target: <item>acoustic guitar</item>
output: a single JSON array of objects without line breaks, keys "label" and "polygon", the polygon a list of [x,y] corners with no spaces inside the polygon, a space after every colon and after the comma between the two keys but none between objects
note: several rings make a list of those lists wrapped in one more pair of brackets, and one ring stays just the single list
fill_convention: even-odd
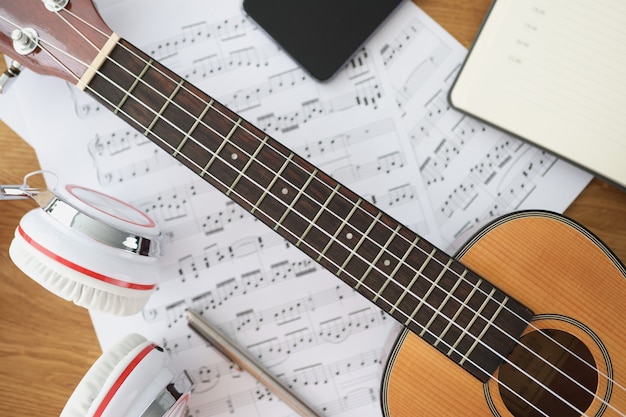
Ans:
[{"label": "acoustic guitar", "polygon": [[0,0],[0,42],[2,52],[37,72],[55,75],[77,86],[149,138],[192,171],[217,188],[404,326],[387,366],[382,387],[383,414],[394,417],[413,416],[624,416],[626,412],[626,328],[624,323],[626,292],[625,269],[614,255],[590,233],[570,220],[547,212],[523,212],[500,219],[474,238],[456,257],[449,256],[157,62],[110,30],[89,0]]}]

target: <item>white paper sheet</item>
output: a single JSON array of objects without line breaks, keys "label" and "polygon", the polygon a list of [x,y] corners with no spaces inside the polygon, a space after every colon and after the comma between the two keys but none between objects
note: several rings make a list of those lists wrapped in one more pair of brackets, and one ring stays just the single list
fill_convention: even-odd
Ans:
[{"label": "white paper sheet", "polygon": [[[183,4],[158,0],[97,1],[105,21],[117,32],[368,199],[441,248],[454,250],[483,224],[504,213],[527,208],[563,211],[588,182],[590,176],[546,154],[449,109],[445,97],[466,50],[412,3],[405,3],[332,81],[321,84],[308,77],[243,15],[238,1],[188,0]],[[29,141],[37,151],[42,167],[56,172],[62,181],[91,186],[130,202],[154,217],[167,235],[159,289],[141,314],[124,318],[92,313],[95,328],[104,349],[128,332],[137,332],[165,346],[176,368],[186,368],[198,383],[189,408],[192,416],[286,416],[294,413],[248,376],[236,370],[187,328],[183,311],[190,306],[201,311],[235,341],[249,351],[325,416],[379,416],[380,377],[394,326],[391,319],[192,174],[73,87],[58,80],[25,73],[16,87]]]}]

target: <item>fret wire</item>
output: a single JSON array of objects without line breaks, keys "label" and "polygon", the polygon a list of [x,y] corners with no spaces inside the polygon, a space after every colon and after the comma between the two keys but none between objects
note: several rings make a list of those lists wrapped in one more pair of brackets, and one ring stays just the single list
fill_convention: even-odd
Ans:
[{"label": "fret wire", "polygon": [[[506,297],[502,302],[495,302],[499,305],[497,309],[482,330],[478,336],[474,338],[474,342],[470,348],[463,357],[459,363],[461,365],[467,360],[477,346],[478,342],[482,340],[482,338],[488,330],[493,324],[496,318],[500,313],[508,301],[510,297]],[[491,292],[495,292],[495,289]]]},{"label": "fret wire", "polygon": [[[88,89],[94,94],[100,97],[104,102],[109,104],[112,108],[115,105],[112,103],[107,99],[92,88],[88,86]],[[196,165],[198,169],[199,168],[201,168],[194,161],[187,156],[183,154],[179,154],[189,161],[192,165]],[[126,118],[127,117],[137,125],[141,125],[141,122],[138,121],[128,114],[126,114]],[[162,138],[158,138],[161,143],[168,147],[172,148],[174,148]],[[472,358],[468,358],[467,361],[473,364],[478,368],[476,369],[481,369],[479,365],[475,364],[474,363],[471,359]],[[366,284],[361,285],[373,294],[376,293],[370,288],[368,288]],[[290,154],[287,161],[285,163],[289,162],[293,157],[293,154]],[[511,311],[513,314],[518,316],[518,318],[523,319],[521,320],[526,320],[521,317],[515,312]],[[508,333],[501,329],[500,330],[502,333],[511,337]],[[118,85],[111,81],[112,84],[121,89],[122,88]],[[383,299],[387,304],[391,305],[391,302]],[[499,352],[494,352],[494,354],[498,355],[502,358],[501,354],[497,353]],[[382,214],[383,213],[379,213],[379,214],[375,220],[377,220]],[[490,346],[486,345],[487,349],[493,350]],[[353,281],[357,281],[356,277],[352,277]],[[215,178],[216,181],[220,182],[219,178]],[[245,197],[243,196],[239,196],[242,197],[243,201],[245,201]],[[436,247],[435,249],[434,247],[433,252],[433,253],[437,251]],[[290,231],[286,229],[285,231],[289,233]],[[311,247],[311,249],[315,251],[315,248]],[[405,292],[408,291],[406,288],[404,288]],[[403,312],[402,312],[405,316],[407,314]],[[255,208],[257,207],[253,207],[253,212]],[[224,185],[226,188],[226,184],[221,184]],[[485,343],[481,341],[480,341],[480,343]],[[266,216],[271,217],[271,216],[266,215]],[[429,278],[425,277],[423,277],[427,279]],[[251,204],[251,202],[247,203]],[[344,197],[345,199],[345,196],[341,196]],[[437,262],[439,262],[438,259]],[[410,318],[409,321],[411,320]]]},{"label": "fret wire", "polygon": [[[466,308],[469,301],[474,293],[475,293],[476,287],[473,287],[470,293],[460,305],[456,312],[453,316],[436,341],[432,346],[437,346],[443,339],[449,330],[452,326],[452,322],[455,322],[462,312],[464,308]],[[454,286],[450,291],[444,301],[446,302],[450,299],[452,295],[458,288],[462,281],[462,279],[459,279]],[[464,279],[467,272],[467,269],[460,275]]]},{"label": "fret wire", "polygon": [[[261,196],[253,206],[251,212],[254,213],[258,208],[260,204],[273,186],[281,176],[283,172],[292,160],[295,155],[292,152],[285,161],[268,186],[264,190]],[[270,217],[272,216],[267,216]]]},{"label": "fret wire", "polygon": [[[360,205],[362,200],[359,198],[350,211],[347,216],[343,219],[341,223],[333,235],[329,240],[323,249],[318,259],[319,260],[327,251],[334,242],[338,242],[337,237],[341,232],[345,226],[350,220],[357,209]],[[350,258],[348,258],[343,264],[338,273],[338,275],[341,274],[341,269],[346,265]]]},{"label": "fret wire", "polygon": [[[114,64],[120,69],[135,78],[135,82],[140,82],[147,87],[165,99],[168,99],[162,92],[132,72],[127,68],[109,56],[105,56],[106,60]],[[155,61],[151,58],[146,60],[125,45],[120,38],[116,45],[122,48],[147,65],[151,65]],[[112,86],[136,99],[139,104],[144,104],[142,101],[132,96],[132,93],[104,75],[101,70],[97,70],[96,74],[102,76],[110,82]],[[208,102],[193,91],[183,86],[183,90],[190,94],[204,104],[208,106],[215,102],[212,98],[207,96],[210,102]],[[99,97],[113,108],[121,111],[135,123],[142,127],[141,123],[120,109],[117,109],[116,105],[97,92]],[[168,80],[177,83],[178,81],[157,66],[152,66],[153,69]],[[232,123],[237,123],[217,107],[213,107],[217,114],[221,115],[224,119]],[[195,119],[198,119],[187,109],[174,102],[174,105],[185,114]],[[199,123],[217,135],[224,137],[212,127],[200,119]],[[168,119],[162,119],[183,134],[187,134],[178,127]],[[259,141],[261,139],[244,126],[241,128]],[[164,139],[160,137],[157,139],[171,149],[174,148]],[[201,142],[193,141],[210,152]],[[146,109],[156,114],[156,112],[148,106],[144,105]],[[193,164],[196,163],[185,156],[186,159]],[[88,90],[94,92],[93,88],[89,87]],[[277,149],[273,148],[277,153],[281,154]],[[177,77],[179,81],[183,78]],[[197,168],[202,169],[198,165]]]},{"label": "fret wire", "polygon": [[290,204],[286,209],[283,214],[277,222],[273,229],[276,230],[282,225],[282,223],[288,214],[289,212],[293,211],[293,208],[297,201],[304,191],[315,177],[319,171],[316,167],[313,172],[309,174],[309,177],[303,186],[299,190],[297,194]]},{"label": "fret wire", "polygon": [[249,167],[254,161],[262,149],[266,144],[269,138],[267,135],[266,135],[257,148],[254,153],[248,160],[245,165],[239,173],[232,185],[229,187],[225,193],[228,197],[230,195],[240,180],[245,174],[245,173]]},{"label": "fret wire", "polygon": [[[207,165],[202,171],[200,175],[203,176],[208,172],[208,167],[211,165],[217,154],[221,149],[223,147],[224,143],[223,142],[222,146],[213,156],[211,160]],[[224,115],[221,111],[218,110],[218,112],[226,118],[230,120],[233,120],[228,117],[229,116]],[[356,288],[358,289],[359,286],[362,285],[362,281],[360,282],[358,282]],[[265,195],[265,192],[264,194],[261,198],[257,203],[257,207],[259,202],[260,203],[262,199]],[[341,268],[342,271],[346,264],[347,263],[344,263],[344,264]],[[353,252],[348,260],[349,261],[354,254]],[[322,184],[327,186],[328,185],[322,182]],[[324,255],[326,251],[326,250],[321,254]],[[336,214],[332,212],[331,213],[336,216]],[[359,245],[362,244],[363,241],[361,241]],[[240,119],[237,121],[239,122],[242,120]],[[254,138],[256,135],[252,134]],[[379,295],[375,297],[377,298],[380,296]],[[302,169],[302,167],[298,166],[298,167]],[[273,182],[275,182],[276,178],[275,178]],[[300,242],[303,239],[299,239]],[[246,131],[248,131],[249,132],[250,131],[246,129]],[[368,269],[368,273],[370,272]],[[366,211],[363,212],[367,213]],[[391,255],[395,256],[394,254]],[[375,240],[374,243],[376,243]],[[388,284],[389,283],[385,284],[388,285]],[[253,210],[255,209],[254,207]],[[371,271],[371,266],[370,269]]]},{"label": "fret wire", "polygon": [[[140,60],[146,62],[143,58],[130,49],[122,43],[117,43],[123,48]],[[155,67],[155,70],[165,77],[167,79],[171,81],[175,81],[168,73],[164,72],[159,68]],[[224,117],[226,119],[232,122],[234,120],[222,112],[219,108],[215,108],[217,113]],[[184,89],[200,101],[204,101],[203,98],[198,95],[194,92],[186,88]],[[252,132],[243,125],[242,129],[247,132],[253,137],[259,140],[259,138]],[[114,63],[123,70],[133,75],[129,70],[113,60]],[[269,147],[276,151],[278,155],[284,156],[279,150],[273,147],[270,142]],[[160,91],[156,90],[152,85],[146,84],[148,87],[153,89],[157,94],[162,94]],[[182,111],[193,117],[185,108],[178,106]],[[327,183],[320,181],[321,184],[328,187]],[[296,164],[301,169],[306,172],[305,168]],[[367,215],[372,215],[365,210],[362,211]],[[203,124],[207,127],[212,130],[212,128],[204,123]],[[338,217],[337,214],[330,211],[330,213]],[[351,203],[346,197],[340,194],[344,198]],[[253,211],[257,209],[253,205]],[[263,194],[262,198],[264,198],[266,193]],[[419,251],[423,249],[418,247]],[[383,223],[386,228],[388,226]],[[111,59],[108,56],[107,59]],[[257,203],[260,203],[260,199]]]},{"label": "fret wire", "polygon": [[228,142],[230,138],[238,127],[242,120],[243,119],[239,118],[232,128],[228,134],[222,141],[220,145],[216,151],[214,151],[212,156],[199,174],[202,178],[206,174],[215,160],[219,155]]},{"label": "fret wire", "polygon": [[[140,56],[123,44],[118,42],[118,44],[135,56],[138,59],[144,62],[148,62]],[[160,74],[171,81],[175,81],[170,75],[158,68],[154,67]],[[232,122],[233,120],[227,115],[217,108],[216,107],[216,112],[222,116],[226,119]],[[204,101],[203,98],[198,95],[194,92],[190,90],[185,88],[185,90],[201,101]],[[260,139],[252,132],[243,125],[243,130],[249,133],[255,138]],[[115,61],[111,60],[123,70],[131,74],[129,70]],[[279,155],[283,156],[281,152],[270,144],[269,147],[275,150]],[[512,311],[510,312],[518,317],[518,318],[523,319],[518,313]],[[179,108],[193,117],[186,109],[179,106]],[[298,165],[298,167],[305,171],[307,169]],[[368,215],[372,215],[365,210],[362,211]],[[211,127],[203,123],[207,128],[212,129]],[[485,293],[484,290],[480,289],[481,292],[486,295],[486,291]],[[422,249],[418,247],[425,255],[426,253]],[[440,263],[442,262],[435,258],[436,262]],[[146,84],[149,88],[154,88],[148,84]],[[322,182],[323,185],[328,186],[326,183]],[[340,194],[344,198],[348,201],[346,197]],[[160,93],[158,90],[154,90],[155,92]],[[106,58],[110,60],[109,56]],[[332,214],[336,215],[335,213],[331,212]],[[116,87],[120,88],[119,86]]]},{"label": "fret wire", "polygon": [[[434,310],[434,306],[429,305],[426,301],[430,295],[438,285],[440,279],[441,279],[442,275],[440,273],[436,279],[432,281],[432,284],[429,289],[421,299],[417,306],[414,309],[409,317],[405,323],[407,325],[412,321],[418,312],[418,311],[425,303],[429,307]],[[442,271],[443,273],[443,268]]]},{"label": "fret wire", "polygon": [[[528,322],[526,318],[520,316],[519,313],[515,312],[516,311],[508,310],[513,314],[522,320],[528,323]],[[192,94],[193,94],[198,98],[201,100],[203,100],[193,92],[186,90],[188,91]],[[159,139],[167,146],[171,146],[170,145],[166,143],[163,139]],[[225,115],[220,111],[217,111],[224,116],[224,117],[229,118],[229,117]],[[169,77],[169,75],[165,74],[162,71],[161,73],[167,77]],[[501,331],[505,334],[507,334],[508,333],[502,330]],[[103,100],[107,101],[107,99],[103,97],[102,96]],[[112,107],[114,107],[114,105],[113,104],[109,102]],[[191,160],[189,161],[193,164],[195,163]],[[374,293],[375,292],[370,289],[367,289],[373,292],[371,293]],[[480,289],[480,291],[484,293],[484,290]],[[251,131],[250,133],[254,136],[256,137]],[[279,154],[280,154],[280,151],[276,150]],[[329,185],[324,183],[322,183],[327,186]],[[370,214],[366,211],[365,212],[366,214]],[[437,262],[441,262],[437,259],[436,260]],[[391,304],[389,301],[385,300],[386,301],[390,304]],[[122,47],[126,48],[128,47],[124,46]],[[347,197],[343,196],[341,196],[345,198]],[[108,56],[107,59],[110,59]],[[130,118],[132,119],[132,115]],[[246,129],[248,132],[250,131]],[[142,59],[141,57],[138,58]],[[418,249],[422,250],[421,248]],[[368,286],[363,285],[366,287]],[[509,309],[508,307],[505,308]],[[92,89],[91,89],[92,91],[94,90]],[[337,215],[334,213],[333,213],[333,214]]]},{"label": "fret wire", "polygon": [[[470,334],[470,329],[471,327],[476,321],[480,316],[482,312],[486,307],[491,299],[496,290],[494,287],[483,302],[466,327],[462,331],[462,335],[459,337],[462,337],[469,334],[469,335],[477,340],[480,340],[476,337]],[[461,365],[464,361],[470,356],[466,353],[460,362]],[[451,353],[450,351],[448,357]]]},{"label": "fret wire", "polygon": [[[138,59],[146,63],[149,62],[122,43],[118,41],[118,45],[133,55]],[[175,81],[175,79],[167,73],[163,71],[158,67],[154,67],[156,71],[157,71],[167,79],[171,81]],[[128,72],[129,74],[133,75],[129,70],[107,56],[106,58],[115,64],[124,71]],[[234,122],[231,118],[216,107],[216,112],[229,121]],[[204,101],[204,99],[194,92],[186,88],[184,89],[200,101]],[[249,133],[254,137],[258,137],[243,125],[243,130]],[[270,143],[269,147],[275,150],[279,155],[284,156],[278,149],[275,149]],[[178,107],[192,117],[194,116],[185,109],[186,108]],[[481,292],[486,295],[485,291],[481,289]],[[148,84],[146,84],[149,88],[154,88]],[[364,211],[368,215],[372,215],[365,210]],[[417,248],[426,254],[420,247]],[[304,167],[297,166],[306,171]],[[211,127],[205,124],[205,126],[211,129]],[[346,197],[340,194],[344,198],[349,201]],[[157,89],[153,91],[160,93]],[[324,181],[322,184],[328,186]],[[436,262],[441,262],[435,258]],[[513,314],[517,315],[518,314],[512,311]],[[116,86],[120,88],[122,87]]]},{"label": "fret wire", "polygon": [[[510,310],[512,313],[525,322],[527,322],[528,323],[526,318],[524,318],[520,316],[519,315],[519,314],[515,312]],[[481,291],[483,291],[482,288]],[[507,309],[509,308],[507,307],[506,307]],[[438,259],[437,261],[439,262]]]},{"label": "fret wire", "polygon": [[200,123],[204,117],[212,107],[214,100],[210,99],[209,103],[205,107],[199,116],[196,118],[194,123],[185,135],[183,139],[172,155],[173,157],[177,157],[183,147],[187,141],[191,136]]},{"label": "fret wire", "polygon": [[[269,187],[277,180],[282,172],[291,161],[295,154],[291,153],[287,158],[273,180]],[[112,107],[114,107],[114,104],[110,102],[107,98],[103,96],[92,88],[88,87],[89,90],[96,95],[106,103]],[[137,120],[130,114],[124,114],[129,120],[138,125],[141,125],[141,122]],[[181,153],[180,155],[189,161],[192,165],[196,165],[197,168],[201,168],[194,161],[184,154]],[[255,207],[263,200],[265,194],[267,194],[267,189],[262,197],[261,196],[257,202],[256,206],[252,207],[251,213],[259,208]],[[167,147],[173,148],[169,143],[162,138],[156,136],[157,139]],[[372,223],[370,229],[374,226],[375,222],[383,215],[380,211]],[[108,79],[111,84],[117,88],[123,91],[121,87],[112,80]],[[363,284],[361,285],[373,294],[376,292],[371,289],[366,286],[368,285]],[[359,246],[367,235],[364,234],[361,238],[361,241],[359,242]],[[358,206],[361,203],[362,199],[360,199],[354,204]],[[317,250],[309,245],[309,246],[313,251]],[[239,196],[245,201],[246,201],[244,196]],[[433,249],[433,253],[437,251],[437,248]],[[388,300],[384,300],[389,304],[392,305]],[[216,181],[221,182],[218,178],[215,178]],[[104,74],[99,74],[106,78],[107,78]],[[357,281],[356,277],[351,277],[356,281]],[[208,128],[212,129],[211,127],[205,124]],[[227,187],[226,183],[221,185]],[[291,232],[287,229],[285,229],[286,232]],[[200,97],[196,96],[198,99],[202,100]],[[114,61],[118,66],[121,65]],[[216,110],[223,115],[217,108]],[[368,212],[364,210],[365,213],[369,214]],[[272,217],[266,214],[265,214],[265,216]],[[187,90],[193,94],[195,94],[191,91]],[[247,202],[248,204],[252,204],[251,202]],[[340,194],[343,198],[346,197]],[[253,134],[246,129],[249,133]],[[409,291],[406,289],[405,287],[405,291]],[[168,75],[161,73],[166,76]],[[209,151],[211,150],[206,149]],[[365,259],[362,260],[366,261]],[[245,130],[245,125],[244,128]]]},{"label": "fret wire", "polygon": [[[423,328],[419,335],[422,337],[429,328],[437,317],[438,316],[443,315],[440,310],[442,306],[441,305],[437,308],[434,308],[434,306],[429,307],[434,309],[433,313],[430,319],[427,323]],[[431,294],[434,289],[444,276],[445,272],[449,270],[449,267],[452,262],[452,258],[449,261],[439,274],[436,280],[436,284],[434,284],[428,292],[428,293],[424,298],[423,296],[423,301],[425,301],[427,297]]]},{"label": "fret wire", "polygon": [[[463,304],[465,306],[473,312],[474,312],[472,308],[467,304],[473,297],[476,292],[479,288],[480,284],[484,281],[482,279],[478,279],[474,285],[473,283],[472,289],[466,298]],[[459,345],[466,333],[463,328],[462,331],[455,342],[451,346],[450,344],[450,349],[446,356],[450,356],[454,351],[458,351],[457,347]]]},{"label": "fret wire", "polygon": [[178,92],[182,86],[185,81],[181,79],[174,90],[163,105],[152,121],[143,134],[146,136],[148,136],[153,128],[157,121],[162,118],[163,113],[172,101],[172,100]]},{"label": "fret wire", "polygon": [[[382,256],[384,254],[389,252],[387,249],[389,245],[398,232],[402,227],[402,225],[398,225],[398,226],[393,232],[387,240],[384,245],[378,253],[374,260],[369,264],[368,268],[356,284],[355,289],[358,289],[360,285],[364,282],[366,278]],[[374,297],[376,299],[379,293],[376,293]],[[381,270],[381,273],[383,276],[386,275]]]},{"label": "fret wire", "polygon": [[132,94],[132,93],[142,79],[145,74],[152,65],[154,61],[150,59],[142,70],[139,75],[137,75],[135,80],[128,90],[125,93],[122,99],[117,106],[115,106],[113,113],[117,115],[121,108],[127,100]]},{"label": "fret wire", "polygon": [[406,287],[403,291],[401,295],[396,302],[392,307],[390,311],[390,314],[397,310],[399,305],[405,297],[411,290],[417,279],[421,277],[424,270],[434,256],[438,249],[434,248],[430,253],[427,258],[416,272],[413,277],[410,283]]},{"label": "fret wire", "polygon": [[318,211],[305,230],[303,234],[299,237],[297,242],[296,242],[295,246],[298,247],[317,221],[323,212],[328,209],[328,204],[337,193],[341,186],[338,182],[337,184],[323,204]]},{"label": "fret wire", "polygon": [[389,277],[384,283],[372,301],[375,302],[382,296],[382,292],[386,289],[390,282],[392,282],[397,272],[406,261],[406,260],[418,242],[419,242],[420,238],[418,235],[416,238],[406,251],[402,258],[397,264],[396,266],[389,275]]}]

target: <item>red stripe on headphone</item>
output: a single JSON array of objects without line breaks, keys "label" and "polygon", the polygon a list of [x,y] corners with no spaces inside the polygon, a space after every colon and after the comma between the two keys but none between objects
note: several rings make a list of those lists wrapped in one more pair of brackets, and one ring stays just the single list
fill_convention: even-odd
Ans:
[{"label": "red stripe on headphone", "polygon": [[106,408],[109,404],[121,386],[132,372],[143,359],[155,348],[156,348],[156,344],[150,344],[143,349],[129,364],[115,382],[111,388],[107,393],[95,412],[93,417],[101,417]]},{"label": "red stripe on headphone", "polygon": [[78,265],[60,256],[49,250],[34,240],[22,229],[20,224],[17,229],[21,236],[33,247],[45,255],[67,267],[88,276],[113,285],[125,288],[141,290],[153,290],[156,286],[156,284],[140,284],[128,282],[104,275]]}]

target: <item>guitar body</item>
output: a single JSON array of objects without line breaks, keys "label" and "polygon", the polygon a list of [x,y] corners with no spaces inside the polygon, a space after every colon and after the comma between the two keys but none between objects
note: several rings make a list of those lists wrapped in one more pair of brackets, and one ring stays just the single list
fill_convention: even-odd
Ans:
[{"label": "guitar body", "polygon": [[[589,389],[594,395],[581,391],[573,397],[586,397],[576,407],[577,411],[561,403],[543,408],[549,416],[568,416],[625,415],[617,410],[626,410],[626,349],[625,305],[626,297],[625,269],[609,250],[586,230],[571,221],[549,213],[528,212],[511,215],[493,224],[473,239],[458,255],[463,263],[515,297],[534,311],[537,315],[525,335],[541,329],[555,331],[571,346],[577,346],[582,355],[591,356],[597,370],[573,361],[569,366],[556,361],[565,372],[592,372],[580,378],[592,381]],[[495,378],[483,384],[426,344],[415,334],[404,331],[399,338],[387,367],[382,390],[384,414],[391,417],[438,416],[520,416],[543,415],[530,407],[506,407]],[[521,365],[540,375],[546,364],[521,360]],[[517,389],[532,398],[533,387]],[[546,380],[562,385],[553,375]],[[495,377],[502,373],[501,369],[496,372]]]}]

